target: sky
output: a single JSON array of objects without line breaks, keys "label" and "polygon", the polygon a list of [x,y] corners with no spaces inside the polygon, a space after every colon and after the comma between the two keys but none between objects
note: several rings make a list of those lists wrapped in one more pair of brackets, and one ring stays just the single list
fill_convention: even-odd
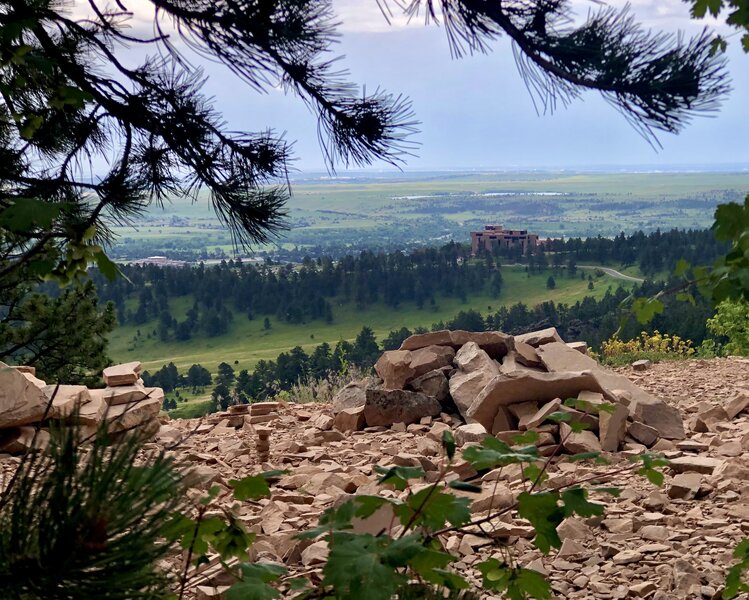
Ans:
[{"label": "sky", "polygon": [[[749,54],[742,53],[736,36],[729,41],[729,63],[733,90],[717,115],[698,117],[680,135],[658,134],[662,148],[655,150],[596,92],[586,92],[569,107],[560,107],[552,114],[538,114],[515,65],[508,40],[497,41],[491,54],[452,60],[443,28],[397,18],[388,26],[374,0],[332,0],[342,23],[336,53],[344,56],[341,64],[349,69],[351,80],[370,89],[379,87],[410,98],[420,125],[414,140],[420,143],[415,156],[407,159],[404,170],[464,169],[639,168],[707,167],[727,164],[749,169],[749,102]],[[204,67],[209,78],[205,90],[232,130],[257,131],[272,128],[294,144],[295,168],[302,171],[318,171],[326,168],[318,144],[315,117],[301,100],[274,88],[260,95],[219,65],[209,63]],[[629,3],[639,20],[649,28],[693,34],[715,23],[696,23],[689,18],[688,5],[680,0],[635,0]],[[134,25],[138,28],[151,18],[147,0],[130,0],[136,11]],[[597,6],[592,0],[572,0],[579,17]],[[385,164],[374,164],[373,169],[393,169]],[[622,6],[618,0],[607,3]]]}]

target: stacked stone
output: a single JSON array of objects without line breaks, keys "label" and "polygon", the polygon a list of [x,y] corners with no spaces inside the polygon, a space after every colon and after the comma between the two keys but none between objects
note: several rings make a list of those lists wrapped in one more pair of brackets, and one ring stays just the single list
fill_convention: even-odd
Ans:
[{"label": "stacked stone", "polygon": [[262,427],[255,428],[256,440],[255,444],[258,460],[261,463],[268,462],[269,458],[270,444],[270,437],[271,429]]},{"label": "stacked stone", "polygon": [[[583,342],[565,343],[554,327],[513,337],[500,332],[440,331],[408,337],[398,350],[385,352],[374,366],[382,384],[355,382],[344,388],[333,400],[334,426],[341,431],[357,431],[369,427],[405,427],[442,414],[451,414],[465,423],[455,431],[458,444],[479,441],[490,434],[509,443],[528,431],[534,431],[541,454],[554,453],[560,443],[570,453],[597,451],[634,450],[657,447],[659,439],[680,440],[685,438],[684,424],[679,410],[643,390],[626,377],[603,367],[587,354],[587,345]],[[572,431],[566,420],[586,422],[587,430],[580,432]],[[559,412],[569,413],[560,419]]]},{"label": "stacked stone", "polygon": [[139,376],[141,363],[134,362],[107,368],[103,374],[107,387],[103,389],[89,389],[85,386],[49,384],[37,378],[34,368],[27,366],[11,367],[0,362],[0,453],[19,454],[32,448],[37,449],[44,448],[49,440],[48,426],[52,422],[63,423],[68,426],[79,428],[80,437],[84,440],[94,434],[101,423],[106,421],[110,432],[119,436],[135,430],[149,434],[155,433],[159,427],[158,415],[164,398],[162,388],[145,388]]}]

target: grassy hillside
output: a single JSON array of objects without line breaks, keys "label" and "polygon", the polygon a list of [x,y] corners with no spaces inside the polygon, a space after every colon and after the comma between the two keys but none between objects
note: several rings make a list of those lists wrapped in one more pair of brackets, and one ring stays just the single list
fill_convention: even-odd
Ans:
[{"label": "grassy hillside", "polygon": [[[263,330],[263,316],[250,321],[242,314],[236,314],[228,334],[212,338],[197,337],[185,342],[170,341],[162,342],[156,337],[146,338],[147,333],[157,328],[154,322],[139,327],[131,326],[118,327],[110,338],[110,354],[115,361],[141,360],[145,369],[154,370],[171,361],[183,372],[194,363],[199,363],[214,372],[219,362],[238,363],[234,369],[252,369],[259,359],[274,359],[280,353],[299,345],[308,350],[325,341],[333,345],[340,340],[353,340],[364,325],[371,326],[380,341],[389,331],[403,327],[431,326],[436,321],[451,319],[458,311],[472,308],[484,313],[521,301],[530,306],[549,300],[571,304],[589,295],[601,298],[609,286],[616,288],[622,282],[606,275],[596,280],[594,290],[587,290],[587,282],[579,278],[571,279],[561,276],[556,279],[557,287],[553,291],[546,288],[547,274],[528,277],[524,270],[504,268],[503,275],[505,284],[500,298],[495,299],[485,295],[470,296],[464,304],[457,299],[436,297],[436,306],[419,309],[412,303],[406,303],[396,310],[379,304],[360,312],[351,304],[334,306],[334,322],[329,325],[320,320],[298,326],[271,319],[272,327],[267,331]],[[170,307],[172,314],[180,320],[193,301],[189,297],[173,300]],[[141,339],[134,341],[137,329],[142,333]]]}]

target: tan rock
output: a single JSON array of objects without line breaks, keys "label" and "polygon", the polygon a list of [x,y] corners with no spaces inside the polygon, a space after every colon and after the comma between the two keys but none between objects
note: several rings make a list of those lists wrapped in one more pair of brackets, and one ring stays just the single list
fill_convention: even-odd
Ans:
[{"label": "tan rock", "polygon": [[494,378],[487,384],[467,411],[467,418],[472,419],[490,429],[499,407],[528,401],[546,402],[555,398],[575,397],[580,391],[590,389],[594,390],[599,387],[595,378],[591,372],[559,373],[522,372],[517,374],[507,375],[502,374]]},{"label": "tan rock", "polygon": [[104,368],[103,372],[103,377],[107,386],[113,387],[123,385],[131,385],[136,383],[140,377],[141,363],[136,361]]},{"label": "tan rock", "polygon": [[457,445],[462,446],[470,442],[482,442],[489,434],[485,428],[480,424],[475,423],[471,424],[466,424],[461,426],[456,429],[454,434]]},{"label": "tan rock", "polygon": [[21,373],[27,373],[33,376],[37,375],[36,374],[36,368],[32,366],[22,365],[14,365],[11,367]]},{"label": "tan rock", "polygon": [[38,451],[46,448],[50,438],[49,433],[45,430],[39,430],[37,434],[36,427],[30,426],[21,426],[0,430],[0,452],[7,453],[13,455],[20,455],[32,450]]},{"label": "tan rock", "polygon": [[301,561],[304,566],[309,567],[313,565],[320,565],[326,563],[329,552],[327,541],[323,540],[312,544],[303,550],[301,554]]},{"label": "tan rock", "polygon": [[48,401],[43,391],[28,379],[25,375],[28,375],[10,367],[4,363],[0,362],[0,429],[24,425],[41,420],[47,410]]},{"label": "tan rock", "polygon": [[441,444],[444,432],[451,430],[450,426],[442,422],[434,422],[431,427],[431,428],[427,434],[428,437],[432,439],[432,440]]},{"label": "tan rock", "polygon": [[425,395],[435,397],[441,405],[445,406],[450,400],[449,384],[447,376],[444,369],[435,369],[414,379],[408,383],[407,388],[417,392],[425,393]]},{"label": "tan rock", "polygon": [[587,354],[588,346],[586,342],[582,341],[575,342],[567,342],[567,346],[583,354]]},{"label": "tan rock", "polygon": [[558,342],[562,343],[563,341],[555,327],[545,329],[515,336],[515,342],[525,343],[536,348],[542,345],[554,342]]},{"label": "tan rock", "polygon": [[694,499],[699,491],[702,481],[702,475],[697,472],[688,472],[677,474],[671,481],[668,491],[668,497],[675,499],[680,499],[689,500]]},{"label": "tan rock", "polygon": [[343,432],[350,431],[359,431],[365,428],[364,406],[360,406],[355,408],[347,408],[342,410],[336,415],[334,425],[336,429]]},{"label": "tan rock", "polygon": [[712,475],[714,471],[724,463],[724,461],[717,459],[701,456],[685,456],[671,459],[668,466],[676,473],[681,473],[692,472]]},{"label": "tan rock", "polygon": [[147,396],[146,388],[140,383],[136,383],[131,385],[125,385],[114,387],[108,387],[103,390],[102,397],[108,405],[126,404],[139,401],[145,399]]},{"label": "tan rock", "polygon": [[535,412],[535,413],[525,424],[527,429],[533,429],[541,425],[550,415],[559,410],[562,404],[560,398],[555,398],[545,404]]},{"label": "tan rock", "polygon": [[496,435],[500,432],[508,431],[517,429],[515,418],[506,407],[500,406],[494,419],[491,431],[492,435]]},{"label": "tan rock", "polygon": [[510,405],[506,408],[518,419],[518,429],[523,430],[528,429],[528,424],[538,411],[538,403],[534,401],[529,401]]},{"label": "tan rock", "polygon": [[628,392],[632,398],[629,408],[633,420],[638,420],[657,429],[661,437],[668,439],[684,439],[685,435],[682,417],[678,410],[640,388],[627,378],[603,367],[590,357],[571,349],[563,343],[550,343],[539,347],[538,352],[541,359],[548,370],[555,373],[570,371],[590,371],[596,379],[597,386],[589,390],[603,392],[607,399],[614,398],[613,390],[622,390]]},{"label": "tan rock", "polygon": [[366,401],[366,389],[367,385],[366,381],[356,381],[348,384],[339,390],[334,396],[332,400],[332,410],[333,414],[337,414],[345,409],[350,409],[359,407],[364,405]]},{"label": "tan rock", "polygon": [[483,350],[474,342],[468,342],[460,348],[454,358],[455,365],[462,371],[466,373],[470,373],[476,371],[485,371],[495,377],[500,371],[495,361],[491,359],[487,353]]},{"label": "tan rock", "polygon": [[382,380],[385,388],[395,390],[403,389],[405,384],[416,376],[416,372],[411,366],[411,352],[406,350],[385,351],[375,364],[375,369],[377,373]]},{"label": "tan rock", "polygon": [[49,417],[53,419],[61,419],[70,415],[92,400],[89,391],[85,386],[79,385],[47,385],[42,390],[48,402],[51,401],[51,408]]},{"label": "tan rock", "polygon": [[629,412],[628,408],[620,404],[616,404],[613,412],[603,411],[599,411],[599,437],[602,450],[612,452],[617,451],[625,436]]},{"label": "tan rock", "polygon": [[569,452],[573,454],[592,452],[597,452],[602,450],[599,440],[593,432],[586,430],[579,432],[573,432],[567,423],[563,422],[560,425],[560,441],[565,449]]},{"label": "tan rock", "polygon": [[627,434],[637,441],[650,448],[658,440],[658,431],[654,428],[636,421],[629,424],[627,431]]},{"label": "tan rock", "polygon": [[749,407],[749,392],[745,391],[741,391],[728,400],[724,408],[728,418],[733,419]]},{"label": "tan rock", "polygon": [[482,370],[477,370],[469,373],[457,372],[449,379],[449,391],[452,398],[461,415],[465,420],[470,420],[467,415],[469,410],[482,391],[493,378],[492,375]]},{"label": "tan rock", "polygon": [[652,366],[652,361],[646,359],[634,361],[631,365],[634,371],[644,371],[648,369]]},{"label": "tan rock", "polygon": [[498,358],[504,355],[515,346],[512,336],[499,332],[471,332],[459,330],[451,331],[443,330],[424,334],[414,335],[406,339],[401,345],[400,350],[415,350],[431,345],[450,346],[457,350],[468,342],[475,342],[493,358]]},{"label": "tan rock", "polygon": [[104,390],[89,390],[91,401],[82,405],[77,413],[78,420],[81,424],[95,427],[98,426],[108,408],[107,404],[99,392]]},{"label": "tan rock", "polygon": [[456,353],[452,347],[432,345],[417,350],[411,351],[411,359],[410,366],[414,371],[414,377],[418,377],[436,369],[451,365]]},{"label": "tan rock", "polygon": [[112,406],[106,411],[104,418],[108,424],[109,431],[113,433],[134,429],[139,426],[155,420],[159,413],[162,403],[162,399],[156,398],[148,398],[137,402]]},{"label": "tan rock", "polygon": [[366,402],[364,410],[365,418],[368,426],[389,426],[400,421],[407,424],[417,423],[425,416],[435,416],[440,414],[441,407],[438,401],[421,393],[402,390],[392,390],[368,389],[366,393]]},{"label": "tan rock", "polygon": [[536,368],[543,367],[543,365],[534,347],[524,342],[516,340],[515,345],[516,360],[521,364],[530,367]]}]

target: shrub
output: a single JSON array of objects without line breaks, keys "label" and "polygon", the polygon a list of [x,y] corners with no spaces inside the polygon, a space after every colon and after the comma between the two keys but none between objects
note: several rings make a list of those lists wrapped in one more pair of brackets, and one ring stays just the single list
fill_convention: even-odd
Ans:
[{"label": "shrub", "polygon": [[650,334],[643,331],[639,337],[626,341],[619,339],[616,335],[603,342],[601,346],[600,360],[606,364],[617,366],[628,364],[636,360],[647,359],[654,361],[685,359],[694,355],[695,351],[690,340],[685,340],[676,335],[662,334],[657,330]]},{"label": "shrub", "polygon": [[749,301],[742,300],[740,301],[725,301],[718,304],[715,316],[707,320],[707,327],[715,335],[727,338],[727,342],[723,348],[723,354],[749,355]]}]

